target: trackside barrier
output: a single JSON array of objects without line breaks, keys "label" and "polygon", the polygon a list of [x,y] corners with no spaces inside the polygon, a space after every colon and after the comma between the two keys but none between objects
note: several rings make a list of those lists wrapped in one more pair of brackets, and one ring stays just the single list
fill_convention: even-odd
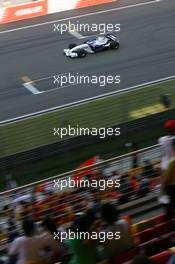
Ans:
[{"label": "trackside barrier", "polygon": [[40,0],[42,1],[37,1],[19,5],[15,6],[4,7],[0,9],[0,24],[5,24],[11,22],[22,20],[45,15],[47,14],[47,0]]},{"label": "trackside barrier", "polygon": [[11,22],[20,21],[18,20],[28,19],[36,17],[63,11],[82,8],[101,4],[113,2],[113,0],[60,0],[38,0],[40,1],[36,1],[18,5],[14,6],[7,6],[0,8],[0,24],[5,24]]},{"label": "trackside barrier", "polygon": [[86,7],[91,6],[107,3],[113,2],[113,0],[65,0],[48,0],[48,14],[50,14],[58,12],[65,11],[73,9],[77,9]]}]

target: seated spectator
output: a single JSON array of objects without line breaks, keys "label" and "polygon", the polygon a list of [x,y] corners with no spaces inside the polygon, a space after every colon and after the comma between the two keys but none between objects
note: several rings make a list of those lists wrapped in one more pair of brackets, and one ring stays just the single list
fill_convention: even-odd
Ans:
[{"label": "seated spectator", "polygon": [[149,160],[145,160],[144,163],[143,168],[143,172],[142,170],[141,176],[145,177],[149,177],[150,178],[155,176],[155,173],[154,168],[150,161]]},{"label": "seated spectator", "polygon": [[130,184],[132,188],[132,196],[136,196],[137,193],[139,189],[139,184],[140,184],[138,179],[135,175],[131,177],[133,178],[130,179]]},{"label": "seated spectator", "polygon": [[162,185],[163,189],[168,196],[169,196],[169,202],[166,207],[166,220],[171,220],[173,217],[173,212],[175,208],[175,139],[173,139],[172,143],[173,155],[171,160],[169,161],[168,166],[164,173],[162,177]]},{"label": "seated spectator", "polygon": [[133,241],[130,232],[130,230],[128,222],[124,220],[119,220],[118,213],[118,212],[115,206],[109,203],[107,203],[103,205],[101,210],[103,219],[104,219],[107,224],[106,229],[105,227],[105,232],[112,232],[114,235],[116,232],[120,232],[120,238],[118,241],[117,239],[107,240],[103,243],[104,253],[105,258],[109,259],[116,255],[121,253],[132,248],[133,246]]},{"label": "seated spectator", "polygon": [[101,207],[101,202],[99,198],[98,197],[94,197],[93,202],[92,211],[93,209],[94,214],[98,217],[100,213]]},{"label": "seated spectator", "polygon": [[137,194],[138,198],[141,198],[145,196],[149,193],[150,189],[150,183],[148,179],[146,178],[142,179],[141,179],[139,188]]},{"label": "seated spectator", "polygon": [[158,139],[158,143],[160,144],[161,153],[162,157],[161,164],[161,169],[163,173],[166,169],[167,169],[169,161],[170,161],[173,155],[173,149],[172,144],[173,138],[175,134],[175,120],[167,120],[164,124],[164,128],[165,128],[167,133],[166,134],[165,136],[161,137]]},{"label": "seated spectator", "polygon": [[10,243],[14,241],[18,236],[18,232],[16,228],[16,226],[13,220],[10,220],[8,223],[8,243]]},{"label": "seated spectator", "polygon": [[131,198],[132,194],[132,190],[133,192],[130,181],[129,180],[129,176],[126,172],[126,174],[122,175],[120,179],[120,189],[121,195],[119,199],[119,205],[121,205],[129,202]]},{"label": "seated spectator", "polygon": [[45,231],[42,236],[42,238],[44,238],[45,242],[46,240],[49,246],[50,244],[50,247],[46,249],[50,251],[50,262],[53,263],[58,262],[56,261],[61,261],[64,259],[65,253],[63,246],[64,245],[61,245],[60,241],[56,241],[54,238],[54,233],[57,234],[57,229],[54,222],[51,218],[47,216],[44,220],[42,224],[45,230]]},{"label": "seated spectator", "polygon": [[115,182],[116,180],[120,180],[121,179],[121,175],[117,172],[119,171],[113,171],[110,176],[109,178]]},{"label": "seated spectator", "polygon": [[130,202],[131,198],[132,197],[134,193],[133,194],[133,190],[130,184],[128,184],[128,187],[127,187],[121,191],[121,195],[119,199],[119,205],[126,204],[126,203]]},{"label": "seated spectator", "polygon": [[25,220],[24,220],[22,225],[24,233],[24,235],[15,239],[12,243],[9,250],[8,255],[11,257],[17,257],[17,264],[45,264],[49,263],[47,258],[44,254],[44,250],[50,246],[47,241],[47,240],[41,238],[41,236],[35,236],[34,227],[34,222],[31,220],[27,219]]},{"label": "seated spectator", "polygon": [[128,173],[126,173],[122,175],[120,179],[120,185],[121,183],[120,190],[122,191],[129,187],[129,177]]},{"label": "seated spectator", "polygon": [[[76,237],[74,239],[70,239],[69,242],[71,248],[73,253],[73,256],[69,263],[70,264],[96,264],[96,248],[92,240],[81,239]],[[71,228],[71,230],[75,235],[80,233],[81,232],[85,234],[90,233],[91,231],[92,226],[96,219],[92,211],[90,213],[90,211],[83,215],[78,217],[74,222]]]}]

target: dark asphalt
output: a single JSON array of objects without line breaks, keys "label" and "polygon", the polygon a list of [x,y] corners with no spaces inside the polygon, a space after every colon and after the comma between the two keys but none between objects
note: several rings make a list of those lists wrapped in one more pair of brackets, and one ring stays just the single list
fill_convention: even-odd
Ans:
[{"label": "dark asphalt", "polygon": [[[175,35],[174,31],[175,19],[174,13],[175,9],[175,0],[165,0],[160,2],[148,5],[115,11],[71,20],[73,22],[79,21],[79,23],[121,23],[121,28],[120,37],[121,45],[120,49],[116,51],[110,51],[88,56],[82,59],[71,60],[63,56],[62,51],[71,42],[82,43],[67,32],[63,35],[53,32],[53,24],[45,25],[37,27],[25,29],[4,34],[0,34],[0,49],[1,65],[0,78],[1,82],[0,87],[0,121],[58,106],[68,103],[124,88],[134,85],[174,75],[175,71]],[[27,75],[33,80],[66,72],[88,75],[121,75],[121,85],[110,85],[103,87],[95,85],[75,85],[37,95],[32,94],[22,86],[21,76]],[[33,24],[41,23],[81,14],[118,7],[125,5],[143,2],[139,0],[120,0],[119,2],[77,11],[72,11],[34,19],[30,21],[17,22],[6,26],[0,26],[0,31],[21,27]],[[39,89],[46,90],[53,88],[53,83],[41,82],[36,84]]]}]

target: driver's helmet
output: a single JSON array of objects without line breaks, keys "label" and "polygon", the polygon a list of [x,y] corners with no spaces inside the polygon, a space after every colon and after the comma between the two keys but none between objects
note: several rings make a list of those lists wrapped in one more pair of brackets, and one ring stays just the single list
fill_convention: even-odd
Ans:
[{"label": "driver's helmet", "polygon": [[105,36],[99,36],[97,39],[97,41],[101,43],[105,42],[106,39]]}]

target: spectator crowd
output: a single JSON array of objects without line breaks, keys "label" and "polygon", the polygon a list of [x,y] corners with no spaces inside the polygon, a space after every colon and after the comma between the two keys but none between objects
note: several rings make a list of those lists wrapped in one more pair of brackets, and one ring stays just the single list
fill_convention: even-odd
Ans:
[{"label": "spectator crowd", "polygon": [[[165,123],[167,135],[159,139],[162,154],[162,158],[159,169],[158,164],[152,164],[149,160],[145,160],[143,166],[139,167],[136,161],[137,157],[134,156],[134,167],[126,173],[121,174],[116,171],[111,172],[108,176],[104,175],[102,171],[97,171],[92,174],[86,175],[85,179],[90,182],[95,179],[96,181],[105,180],[120,181],[120,188],[112,187],[102,191],[98,187],[90,189],[86,187],[82,188],[78,187],[64,192],[56,192],[48,188],[47,184],[36,186],[31,192],[29,196],[25,195],[16,198],[12,197],[11,204],[6,204],[3,208],[1,214],[1,218],[5,219],[5,228],[0,227],[0,242],[5,241],[6,246],[5,250],[6,258],[1,262],[11,264],[49,264],[53,263],[72,264],[88,264],[105,263],[114,264],[119,263],[143,264],[150,263],[175,264],[173,252],[166,251],[175,246],[175,222],[174,218],[175,196],[175,141],[174,137],[175,129],[175,120],[170,120]],[[134,230],[131,216],[120,216],[118,209],[120,205],[126,204],[156,191],[161,182],[161,188],[162,196],[166,197],[165,208],[165,213],[162,217],[157,216],[154,220],[150,219],[146,222],[137,225],[135,232]],[[161,250],[165,252],[162,258],[164,262],[158,262],[158,257],[153,258],[152,252],[161,254]],[[6,182],[7,186],[16,185],[16,184],[9,175]],[[38,193],[43,193],[39,198]],[[78,235],[83,233],[83,238]],[[103,243],[101,240],[103,235]]]}]

